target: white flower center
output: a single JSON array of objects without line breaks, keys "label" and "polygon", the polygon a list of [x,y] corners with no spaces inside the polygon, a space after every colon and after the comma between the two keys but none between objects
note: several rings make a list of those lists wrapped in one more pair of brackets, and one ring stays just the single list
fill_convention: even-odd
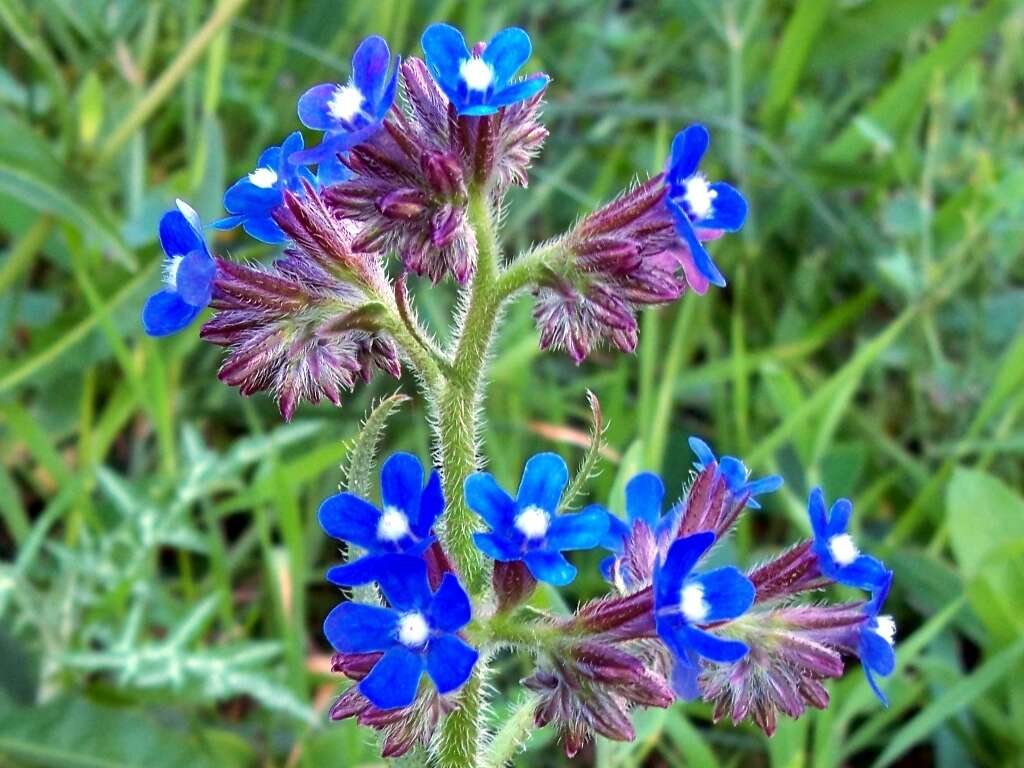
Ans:
[{"label": "white flower center", "polygon": [[176,255],[165,261],[163,267],[163,282],[174,291],[177,287],[177,274],[184,257],[183,255]]},{"label": "white flower center", "polygon": [[350,83],[344,86],[337,86],[328,104],[328,110],[331,116],[340,121],[349,122],[360,112],[364,99],[363,95],[357,87]]},{"label": "white flower center", "polygon": [[712,212],[714,200],[717,196],[717,192],[711,189],[706,179],[702,174],[696,174],[685,181],[685,191],[683,196],[689,211],[696,220],[704,219]]},{"label": "white flower center", "polygon": [[460,75],[469,90],[478,91],[486,91],[488,87],[492,84],[494,77],[494,73],[490,65],[479,57],[473,57],[463,61],[460,66]]},{"label": "white flower center", "polygon": [[248,174],[249,181],[254,185],[261,188],[269,189],[278,181],[278,175],[274,170],[268,167],[260,167]]},{"label": "white flower center", "polygon": [[514,523],[515,527],[528,539],[539,539],[545,536],[550,526],[550,515],[544,510],[535,506],[529,506],[520,512],[516,517]]},{"label": "white flower center", "polygon": [[407,516],[400,510],[392,506],[387,506],[383,512],[377,526],[377,538],[382,541],[395,542],[408,535],[410,528]]},{"label": "white flower center", "polygon": [[704,587],[699,583],[690,583],[683,587],[681,598],[681,608],[684,616],[690,623],[700,623],[704,621],[709,613],[710,607],[704,598]]},{"label": "white flower center", "polygon": [[849,534],[844,533],[831,537],[828,542],[828,548],[832,557],[839,566],[844,567],[850,565],[859,557],[860,553],[852,538]]},{"label": "white flower center", "polygon": [[425,643],[429,635],[429,627],[423,615],[417,611],[401,616],[398,627],[398,639],[404,645],[410,648],[419,648]]},{"label": "white flower center", "polygon": [[896,630],[896,625],[894,619],[888,615],[881,615],[876,618],[875,632],[889,644],[894,645]]}]

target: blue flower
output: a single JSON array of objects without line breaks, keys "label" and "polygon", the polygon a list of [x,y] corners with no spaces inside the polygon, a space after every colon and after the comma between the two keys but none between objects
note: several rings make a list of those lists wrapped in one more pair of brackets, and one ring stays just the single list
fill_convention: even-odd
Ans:
[{"label": "blue flower", "polygon": [[720,638],[698,627],[733,619],[748,611],[755,598],[755,587],[737,568],[728,566],[701,574],[691,574],[692,569],[714,542],[715,534],[705,531],[682,538],[672,544],[663,563],[656,568],[654,575],[654,607],[657,633],[676,659],[672,685],[679,696],[685,699],[693,699],[698,693],[699,656],[718,663],[735,663],[749,651],[747,645],[739,641]]},{"label": "blue flower", "polygon": [[166,287],[150,296],[142,310],[142,321],[146,333],[151,336],[164,336],[177,332],[190,324],[211,301],[213,284],[216,274],[216,263],[210,254],[203,236],[201,222],[195,211],[181,200],[176,200],[177,209],[164,213],[159,225],[159,237],[166,257],[163,270],[163,281]]},{"label": "blue flower", "polygon": [[673,141],[671,158],[666,174],[668,193],[666,203],[675,221],[677,232],[689,248],[697,270],[710,283],[721,287],[726,285],[725,279],[700,241],[710,239],[713,233],[738,231],[742,226],[747,214],[747,205],[742,195],[733,187],[725,183],[710,183],[698,169],[701,160],[709,144],[709,133],[703,125],[695,124],[678,133]]},{"label": "blue flower", "polygon": [[878,686],[875,675],[886,677],[892,673],[895,667],[895,658],[894,645],[896,626],[892,617],[888,615],[880,615],[891,586],[893,575],[892,571],[886,571],[879,584],[872,592],[872,597],[865,605],[866,620],[861,628],[859,642],[859,654],[869,685],[884,706],[888,706],[888,699]]},{"label": "blue flower", "polygon": [[696,437],[690,437],[687,443],[699,459],[692,465],[700,472],[716,465],[719,473],[724,479],[731,494],[737,498],[745,495],[749,497],[745,506],[754,509],[759,509],[761,505],[756,501],[755,496],[775,491],[783,485],[783,478],[773,475],[749,482],[750,471],[740,459],[730,456],[724,456],[717,460],[709,444]]},{"label": "blue flower", "polygon": [[540,72],[512,83],[512,77],[531,56],[532,46],[528,33],[518,28],[507,28],[494,35],[480,54],[471,53],[461,32],[448,24],[438,23],[426,28],[421,41],[427,65],[436,82],[460,115],[479,116],[496,113],[499,108],[532,97],[545,88],[549,81],[548,76]]},{"label": "blue flower", "polygon": [[473,534],[478,548],[491,558],[500,562],[523,561],[535,578],[557,586],[569,584],[575,578],[576,569],[561,553],[567,550],[589,549],[598,545],[607,530],[609,515],[601,507],[593,506],[577,514],[556,515],[559,502],[568,480],[568,469],[563,459],[552,453],[541,453],[532,457],[526,464],[516,498],[509,496],[489,473],[478,472],[467,477],[464,490],[467,505],[481,516],[491,528],[491,532]]},{"label": "blue flower", "polygon": [[321,161],[318,165],[316,176],[316,186],[322,189],[349,179],[354,175],[350,169],[343,163],[336,154],[325,160]]},{"label": "blue flower", "polygon": [[328,580],[346,587],[376,579],[381,556],[390,553],[420,554],[435,540],[430,530],[443,511],[445,502],[439,473],[433,470],[424,488],[422,464],[414,455],[397,452],[388,458],[381,470],[381,493],[383,511],[357,495],[345,492],[330,497],[321,504],[318,515],[320,525],[328,535],[351,543],[366,550],[367,555],[349,564],[332,568],[327,575]]},{"label": "blue flower", "polygon": [[320,146],[294,154],[291,161],[305,164],[329,162],[337,155],[366,140],[376,133],[395,99],[400,59],[397,55],[392,59],[387,43],[380,36],[369,36],[361,42],[352,58],[351,76],[347,84],[327,83],[314,86],[301,95],[298,104],[298,117],[307,128],[326,132]]},{"label": "blue flower", "polygon": [[339,653],[384,653],[368,674],[359,684],[359,690],[373,705],[381,709],[393,709],[407,706],[414,701],[424,670],[442,695],[460,687],[469,677],[478,658],[478,652],[455,634],[471,620],[471,604],[468,596],[453,573],[445,574],[436,592],[431,592],[425,562],[420,558],[407,555],[388,555],[377,580],[390,607],[346,602],[335,607],[324,621],[324,632],[329,641]]},{"label": "blue flower", "polygon": [[670,513],[662,518],[662,505],[666,490],[662,481],[655,473],[646,472],[635,475],[627,484],[625,489],[626,503],[626,521],[608,512],[609,527],[599,546],[616,554],[602,561],[601,570],[606,580],[613,581],[615,561],[623,555],[626,542],[632,536],[636,526],[645,526],[651,533],[650,543],[655,545],[664,532],[671,529],[673,523],[677,521],[677,515]]},{"label": "blue flower", "polygon": [[224,194],[224,206],[230,215],[214,223],[214,227],[223,230],[231,229],[241,224],[248,234],[259,241],[270,244],[281,244],[289,239],[272,218],[273,211],[283,203],[284,189],[299,194],[303,193],[303,181],[315,185],[317,179],[305,168],[290,161],[290,157],[304,146],[301,133],[297,131],[289,135],[280,146],[271,146],[260,155],[256,168],[231,186]]},{"label": "blue flower", "polygon": [[808,511],[814,536],[813,548],[818,559],[820,570],[824,576],[847,586],[869,590],[876,590],[885,578],[886,570],[882,563],[875,558],[861,553],[847,531],[852,511],[852,503],[847,499],[841,498],[834,503],[827,515],[824,495],[820,488],[815,488],[809,496]]}]

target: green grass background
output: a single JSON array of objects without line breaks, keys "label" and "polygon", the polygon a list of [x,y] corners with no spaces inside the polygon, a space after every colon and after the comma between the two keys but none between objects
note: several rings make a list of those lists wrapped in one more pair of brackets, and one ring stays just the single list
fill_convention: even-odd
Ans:
[{"label": "green grass background", "polygon": [[[588,750],[578,762],[600,766],[1021,765],[1024,748],[1024,466],[1024,293],[1022,289],[1024,9],[1009,0],[590,0],[475,2],[0,0],[0,764],[15,766],[364,766],[379,764],[370,734],[323,718],[340,682],[326,673],[327,649],[318,626],[338,596],[321,578],[338,553],[315,525],[315,507],[340,481],[339,466],[369,404],[397,386],[382,378],[352,394],[342,409],[305,406],[284,426],[266,396],[244,400],[214,378],[220,354],[187,332],[166,340],[147,339],[138,324],[139,308],[160,279],[156,221],[176,195],[190,200],[207,221],[219,216],[223,188],[252,167],[259,150],[296,128],[295,99],[309,84],[347,77],[349,55],[364,34],[382,33],[398,52],[415,55],[426,22],[450,20],[478,40],[513,22],[532,32],[535,65],[554,76],[545,118],[552,135],[526,189],[511,195],[504,236],[511,252],[558,232],[631,181],[659,169],[674,131],[699,119],[714,135],[705,169],[742,187],[753,209],[744,231],[713,246],[730,286],[644,315],[637,355],[599,354],[577,369],[564,356],[540,354],[526,299],[511,310],[491,368],[486,449],[492,471],[511,484],[529,453],[552,448],[576,462],[587,427],[586,388],[600,396],[616,455],[589,488],[592,498],[618,505],[623,479],[639,468],[663,471],[673,491],[687,478],[690,433],[748,461],[756,474],[780,472],[788,484],[740,526],[729,553],[745,566],[807,533],[804,498],[814,484],[854,499],[858,540],[897,570],[891,606],[899,625],[898,671],[886,684],[893,706],[878,707],[856,663],[833,685],[831,709],[782,723],[771,741],[749,726],[712,725],[701,703],[637,715],[638,741]],[[429,455],[423,407],[416,399],[392,419],[385,446]],[[418,290],[421,312],[442,335],[454,292]],[[273,251],[234,233],[216,236],[216,250],[236,258],[269,258]],[[546,730],[531,736],[522,766],[564,765]],[[592,560],[582,558],[582,576],[565,596],[569,604],[602,591]],[[506,720],[516,700],[498,699],[494,719]],[[509,660],[500,679],[512,684],[524,668]]]}]

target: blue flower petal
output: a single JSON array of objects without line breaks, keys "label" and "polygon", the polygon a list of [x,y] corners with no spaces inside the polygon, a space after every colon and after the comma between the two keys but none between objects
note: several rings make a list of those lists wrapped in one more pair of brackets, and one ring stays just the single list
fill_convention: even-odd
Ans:
[{"label": "blue flower petal", "polygon": [[895,670],[895,653],[892,645],[872,629],[863,629],[861,643],[861,658],[862,664],[880,676],[889,676]]},{"label": "blue flower petal", "polygon": [[421,38],[421,45],[425,54],[425,61],[434,79],[452,101],[455,87],[460,78],[460,67],[462,62],[471,56],[465,40],[461,32],[453,26],[441,22],[428,26]]},{"label": "blue flower petal", "polygon": [[198,306],[194,306],[183,300],[177,292],[169,290],[163,290],[151,295],[148,299],[142,311],[142,323],[147,334],[156,337],[172,334],[188,326],[203,309]]},{"label": "blue flower petal", "polygon": [[577,570],[560,552],[537,550],[526,553],[523,559],[531,573],[538,581],[543,581],[554,586],[564,586],[569,584],[574,580]]},{"label": "blue flower petal", "polygon": [[318,165],[317,172],[315,179],[315,185],[324,188],[345,181],[353,176],[352,172],[335,154],[324,160]]},{"label": "blue flower petal", "polygon": [[437,591],[434,595],[432,604],[430,608],[430,623],[434,628],[443,632],[454,632],[468,624],[471,618],[472,610],[470,599],[454,574],[446,572]]},{"label": "blue flower petal", "polygon": [[377,528],[382,513],[374,506],[360,497],[347,492],[334,495],[322,502],[318,512],[319,523],[324,531],[332,537],[355,544],[366,549],[377,550],[380,546],[377,535]]},{"label": "blue flower petal", "polygon": [[552,514],[556,511],[562,494],[568,482],[568,467],[561,457],[553,453],[539,453],[530,458],[526,464],[516,499],[517,507],[522,510],[533,505]]},{"label": "blue flower petal", "polygon": [[886,568],[879,560],[871,556],[862,554],[855,559],[850,565],[839,567],[834,574],[827,574],[840,583],[848,586],[867,590],[871,590],[877,587],[886,577]]},{"label": "blue flower petal", "polygon": [[740,192],[727,183],[715,183],[710,185],[709,189],[716,194],[710,215],[700,221],[701,228],[721,230],[732,232],[738,231],[744,224],[747,214],[747,204]]},{"label": "blue flower petal", "polygon": [[431,474],[420,496],[418,515],[412,519],[411,526],[412,530],[420,539],[429,535],[431,529],[444,510],[445,504],[440,473],[435,469]]},{"label": "blue flower petal", "polygon": [[532,44],[529,36],[523,29],[511,27],[500,31],[493,36],[486,46],[481,58],[492,66],[495,83],[503,85],[508,82],[530,57],[532,50]]},{"label": "blue flower petal", "polygon": [[849,499],[841,498],[834,502],[830,509],[825,535],[829,538],[846,532],[848,528],[853,509],[852,504]]},{"label": "blue flower petal", "polygon": [[871,616],[877,616],[881,611],[890,591],[894,575],[892,571],[886,571],[877,584],[873,587],[870,601],[865,607],[865,612]]},{"label": "blue flower petal", "polygon": [[819,540],[827,539],[829,536],[828,530],[829,528],[826,516],[826,505],[824,495],[821,488],[814,488],[811,492],[808,503],[808,513],[815,538]]},{"label": "blue flower petal", "polygon": [[385,80],[391,60],[390,52],[386,42],[381,36],[369,36],[360,43],[355,52],[352,59],[352,75],[353,83],[357,87],[369,104],[376,104],[382,97],[385,86]]},{"label": "blue flower petal", "polygon": [[701,471],[717,461],[715,456],[712,450],[708,444],[699,438],[692,436],[688,439],[688,444],[699,460],[694,465],[697,470]]},{"label": "blue flower petal", "polygon": [[710,138],[709,133],[703,125],[694,124],[679,132],[673,140],[670,165],[668,173],[670,184],[678,184],[690,177],[696,172],[709,144]]},{"label": "blue flower petal", "polygon": [[864,669],[865,675],[870,688],[884,707],[888,708],[889,702],[887,697],[880,687],[872,671],[869,667],[865,666]]},{"label": "blue flower petal", "polygon": [[349,602],[345,602],[335,607],[328,615],[324,624],[324,633],[330,643],[340,653],[362,653],[384,651],[393,646],[400,616],[396,611],[378,606]]},{"label": "blue flower petal", "polygon": [[196,220],[191,220],[180,208],[184,205],[194,216],[194,212],[183,203],[179,202],[179,208],[165,213],[162,217],[159,224],[159,237],[163,251],[169,257],[182,256],[192,251],[206,251],[206,245],[201,233],[194,225]]},{"label": "blue flower petal", "polygon": [[679,699],[686,701],[692,701],[700,697],[699,678],[699,667],[695,664],[685,663],[677,658],[672,671],[671,683],[673,690]]},{"label": "blue flower petal", "polygon": [[387,560],[382,563],[377,581],[384,596],[393,607],[400,611],[408,611],[412,610],[427,611],[433,599],[427,574],[427,566],[422,557],[406,554],[397,553],[388,555]]},{"label": "blue flower petal", "polygon": [[523,559],[522,547],[505,538],[492,533],[475,533],[473,537],[476,545],[479,550],[492,559],[502,562],[508,562]]},{"label": "blue flower petal", "polygon": [[724,663],[734,663],[744,657],[749,650],[747,645],[739,641],[721,638],[692,626],[686,625],[682,631],[688,646],[701,656],[715,662]]},{"label": "blue flower petal", "polygon": [[374,706],[385,710],[405,707],[414,702],[425,664],[423,657],[402,646],[394,646],[384,654],[367,676],[359,684],[359,690]]},{"label": "blue flower petal", "polygon": [[272,218],[267,217],[265,218],[250,218],[243,222],[243,230],[252,237],[257,240],[266,244],[277,245],[287,242],[288,238]]},{"label": "blue flower petal", "polygon": [[393,507],[404,512],[410,520],[417,520],[423,483],[423,468],[418,458],[408,453],[394,453],[386,460],[381,471],[381,496],[384,507]]},{"label": "blue flower petal", "polygon": [[224,195],[224,207],[229,213],[250,216],[266,214],[282,202],[282,194],[278,185],[267,187],[258,186],[251,181],[248,176],[244,176],[227,189]]},{"label": "blue flower petal", "polygon": [[678,603],[683,583],[695,565],[715,541],[715,534],[709,531],[704,531],[676,540],[670,547],[663,563],[658,569],[655,580],[655,602],[657,607]]},{"label": "blue flower petal", "polygon": [[724,478],[729,489],[732,493],[738,495],[746,492],[746,481],[749,473],[744,463],[732,456],[722,456],[718,463],[718,470],[721,476]]},{"label": "blue flower petal", "polygon": [[246,217],[242,215],[229,215],[218,220],[212,223],[211,226],[216,229],[224,231],[232,229],[236,227],[245,221]]},{"label": "blue flower petal", "polygon": [[608,518],[608,529],[604,535],[599,545],[603,548],[616,552],[621,552],[625,541],[630,535],[632,531],[631,527],[625,522],[619,518],[604,510]]},{"label": "blue flower petal", "polygon": [[627,519],[631,525],[637,520],[643,520],[653,532],[660,518],[665,491],[663,482],[655,473],[645,472],[636,475],[628,482],[625,490]]},{"label": "blue flower petal", "polygon": [[336,128],[338,122],[331,114],[329,104],[339,86],[333,83],[323,83],[308,89],[298,100],[297,111],[300,121],[307,127],[314,130],[326,131]]},{"label": "blue flower petal", "polygon": [[477,651],[455,635],[445,635],[431,640],[426,657],[427,672],[433,681],[439,693],[444,694],[456,690],[468,680],[479,657]]},{"label": "blue flower petal", "polygon": [[288,135],[279,147],[278,166],[280,175],[291,175],[291,171],[295,168],[295,164],[290,161],[291,156],[304,148],[304,140],[301,131],[295,131]]},{"label": "blue flower petal", "polygon": [[178,293],[185,302],[197,307],[205,307],[210,303],[213,284],[216,274],[216,263],[206,250],[193,251],[183,257],[176,271],[176,287]]},{"label": "blue flower petal", "polygon": [[603,578],[608,582],[613,582],[613,568],[617,558],[614,556],[610,556],[603,559],[599,564],[599,568]]},{"label": "blue flower petal", "polygon": [[779,489],[784,483],[783,477],[776,475],[770,475],[745,484],[745,491],[750,494],[752,502],[754,496],[775,491]]},{"label": "blue flower petal", "polygon": [[[531,98],[544,89],[551,80],[547,75],[542,73],[537,73],[524,79],[520,80],[501,90],[494,93],[487,102],[494,107],[504,106]],[[468,114],[464,110],[462,114]]]},{"label": "blue flower petal", "polygon": [[501,488],[491,473],[477,472],[467,478],[464,485],[464,493],[467,506],[476,513],[495,531],[502,531],[513,526],[516,509],[515,501]]},{"label": "blue flower petal", "polygon": [[745,613],[754,602],[756,590],[750,580],[735,567],[727,566],[694,577],[704,588],[704,599],[710,608],[704,623],[733,619]]},{"label": "blue flower petal", "polygon": [[280,170],[283,154],[281,145],[273,145],[263,150],[257,161],[256,168],[264,167],[268,168],[276,173]]},{"label": "blue flower petal", "polygon": [[669,197],[665,201],[675,222],[677,232],[689,248],[695,265],[700,272],[710,283],[723,288],[726,284],[725,279],[696,235],[693,225],[688,216],[678,204]]},{"label": "blue flower petal", "polygon": [[369,554],[339,566],[335,566],[328,570],[326,577],[327,581],[342,587],[347,587],[363,585],[375,582],[379,579],[380,575],[389,562],[389,555]]},{"label": "blue flower petal", "polygon": [[383,93],[374,106],[374,116],[378,122],[382,120],[390,109],[394,102],[397,91],[398,77],[401,60],[399,56],[395,56],[393,60],[393,66],[392,75],[385,88]]},{"label": "blue flower petal", "polygon": [[468,106],[460,104],[458,107],[458,114],[468,116],[482,116],[494,114],[498,113],[498,107],[490,103],[484,103],[475,105]]},{"label": "blue flower petal", "polygon": [[608,530],[609,516],[604,509],[595,504],[578,513],[559,515],[552,519],[547,535],[546,548],[560,551],[589,549],[597,546]]}]

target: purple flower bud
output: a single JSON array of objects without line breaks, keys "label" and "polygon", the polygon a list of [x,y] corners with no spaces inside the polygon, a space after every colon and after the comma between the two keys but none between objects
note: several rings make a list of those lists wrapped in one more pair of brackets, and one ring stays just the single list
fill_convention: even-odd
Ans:
[{"label": "purple flower bud", "polygon": [[415,189],[406,188],[392,190],[381,197],[377,202],[377,207],[381,214],[389,219],[413,220],[421,216],[427,209],[427,201],[423,193]]},{"label": "purple flower bud", "polygon": [[497,611],[501,613],[516,607],[527,600],[535,589],[537,582],[522,560],[518,560],[504,562],[495,560],[492,575],[492,583],[497,601]]},{"label": "purple flower bud", "polygon": [[462,164],[453,153],[444,153],[431,151],[423,154],[421,163],[426,180],[436,196],[446,200],[464,200],[467,194]]},{"label": "purple flower bud", "polygon": [[792,547],[775,558],[753,569],[748,575],[757,590],[756,602],[761,603],[793,595],[827,585],[829,581],[821,576],[818,559],[812,547],[813,541],[807,540]]}]

